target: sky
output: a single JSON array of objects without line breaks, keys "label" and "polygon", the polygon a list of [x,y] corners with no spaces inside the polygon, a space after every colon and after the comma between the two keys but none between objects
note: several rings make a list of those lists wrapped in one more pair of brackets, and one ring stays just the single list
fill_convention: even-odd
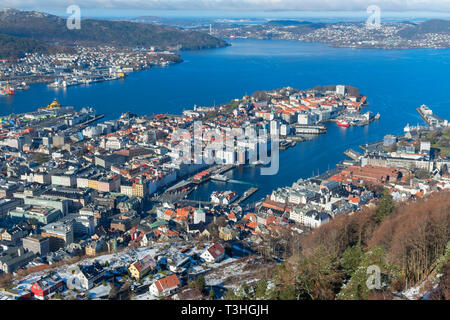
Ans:
[{"label": "sky", "polygon": [[164,12],[168,15],[175,15],[181,11],[192,14],[203,15],[207,12],[212,12],[219,16],[227,12],[231,15],[241,12],[270,12],[274,14],[278,12],[300,11],[317,12],[365,12],[370,5],[378,5],[383,12],[403,12],[430,13],[435,15],[450,14],[450,0],[0,0],[0,8],[13,8],[29,10],[35,10],[63,14],[68,6],[73,4],[77,5],[86,12],[92,15],[143,15],[143,13]]}]

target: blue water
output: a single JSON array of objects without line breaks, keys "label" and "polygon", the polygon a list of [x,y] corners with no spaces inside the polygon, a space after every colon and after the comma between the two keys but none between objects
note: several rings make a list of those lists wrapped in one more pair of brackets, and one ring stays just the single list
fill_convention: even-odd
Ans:
[{"label": "blue water", "polygon": [[[381,113],[381,120],[368,126],[343,129],[331,123],[327,134],[282,152],[279,175],[273,176],[261,176],[258,168],[245,167],[226,173],[230,178],[257,184],[261,188],[250,201],[270,193],[274,188],[290,184],[300,177],[308,177],[318,172],[324,172],[346,157],[341,153],[349,147],[357,148],[362,144],[382,139],[385,134],[400,134],[407,123],[414,124],[423,122],[414,109],[422,104],[427,104],[440,116],[450,119],[450,50],[417,49],[413,50],[385,50],[332,48],[324,44],[314,44],[289,41],[232,40],[232,47],[182,53],[183,63],[165,68],[157,68],[132,74],[124,80],[60,89],[50,89],[43,85],[33,85],[30,90],[21,92],[13,97],[0,97],[0,115],[36,110],[56,98],[63,104],[77,107],[92,106],[106,115],[106,119],[117,118],[123,111],[130,111],[138,114],[177,113],[194,105],[210,105],[223,103],[261,89],[272,89],[287,86],[303,89],[330,84],[347,84],[359,88],[362,93],[368,96],[371,111]],[[207,200],[212,189],[231,189],[243,193],[249,185],[210,182],[199,187],[191,198]]]}]

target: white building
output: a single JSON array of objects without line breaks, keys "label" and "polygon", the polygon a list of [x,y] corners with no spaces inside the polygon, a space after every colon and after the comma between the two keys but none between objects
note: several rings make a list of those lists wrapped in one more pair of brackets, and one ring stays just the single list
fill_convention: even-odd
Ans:
[{"label": "white building", "polygon": [[329,222],[332,217],[328,214],[323,212],[319,212],[315,210],[310,210],[303,208],[299,208],[297,207],[290,211],[290,219],[302,225],[312,228],[316,228],[320,226]]},{"label": "white building", "polygon": [[69,175],[52,175],[51,179],[51,183],[55,185],[58,185],[68,187],[72,187],[76,185],[76,180],[75,176]]},{"label": "white building", "polygon": [[290,126],[286,124],[282,124],[280,128],[280,135],[285,136],[289,135],[290,133]]},{"label": "white building", "polygon": [[174,293],[180,286],[181,288],[181,283],[177,276],[174,274],[175,275],[168,276],[159,280],[155,281],[149,288],[150,295],[151,294],[155,296],[163,296],[168,295]]},{"label": "white building", "polygon": [[199,208],[194,211],[194,224],[197,224],[202,222],[206,222],[206,216],[204,211],[200,208]]},{"label": "white building", "polygon": [[210,263],[218,262],[224,259],[225,255],[225,250],[224,248],[221,244],[217,243],[209,247],[201,254],[201,258]]},{"label": "white building", "polygon": [[346,92],[346,88],[345,85],[337,85],[336,88],[336,93],[344,96]]}]

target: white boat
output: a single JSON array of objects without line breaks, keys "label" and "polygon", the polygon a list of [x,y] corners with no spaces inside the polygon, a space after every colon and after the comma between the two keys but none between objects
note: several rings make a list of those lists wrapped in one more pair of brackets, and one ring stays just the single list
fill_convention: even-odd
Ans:
[{"label": "white boat", "polygon": [[227,182],[229,180],[226,176],[218,174],[211,176],[211,179],[220,181]]}]

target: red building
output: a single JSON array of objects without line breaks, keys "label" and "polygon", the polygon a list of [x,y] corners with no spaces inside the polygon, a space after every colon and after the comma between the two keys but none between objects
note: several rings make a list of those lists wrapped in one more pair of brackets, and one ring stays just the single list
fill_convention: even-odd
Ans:
[{"label": "red building", "polygon": [[64,283],[60,276],[56,272],[46,276],[42,278],[33,284],[31,288],[31,292],[33,293],[36,298],[43,300],[53,293],[63,288]]}]

